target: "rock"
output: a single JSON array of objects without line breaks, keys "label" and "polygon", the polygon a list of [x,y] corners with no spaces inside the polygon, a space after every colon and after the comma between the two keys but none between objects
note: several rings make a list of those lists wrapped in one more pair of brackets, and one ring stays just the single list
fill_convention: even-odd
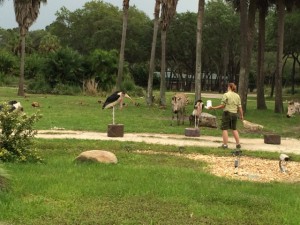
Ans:
[{"label": "rock", "polygon": [[252,131],[259,131],[263,129],[264,127],[262,125],[250,122],[246,120],[241,121],[243,122],[243,124],[244,128],[249,130]]},{"label": "rock", "polygon": [[37,102],[32,102],[31,106],[32,104],[32,107],[40,107],[40,104]]},{"label": "rock", "polygon": [[204,127],[208,127],[217,128],[217,120],[216,116],[214,116],[208,113],[202,112],[201,115],[200,122],[199,126],[202,127],[200,126]]},{"label": "rock", "polygon": [[108,164],[112,163],[116,164],[117,162],[117,157],[112,152],[100,150],[88,150],[90,151],[85,151],[80,154],[75,160],[81,162],[92,161],[90,162],[108,163]]}]

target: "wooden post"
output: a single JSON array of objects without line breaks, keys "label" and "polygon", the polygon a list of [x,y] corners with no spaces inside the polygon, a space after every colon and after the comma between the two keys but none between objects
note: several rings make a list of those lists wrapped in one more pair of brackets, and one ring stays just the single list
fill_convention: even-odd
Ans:
[{"label": "wooden post", "polygon": [[277,145],[281,144],[281,136],[276,134],[265,134],[264,137],[264,143],[267,144],[279,144]]},{"label": "wooden post", "polygon": [[200,129],[198,128],[185,128],[185,136],[194,137],[199,137],[200,135]]},{"label": "wooden post", "polygon": [[122,124],[109,124],[108,127],[107,136],[110,137],[123,137],[124,135],[124,125]]}]

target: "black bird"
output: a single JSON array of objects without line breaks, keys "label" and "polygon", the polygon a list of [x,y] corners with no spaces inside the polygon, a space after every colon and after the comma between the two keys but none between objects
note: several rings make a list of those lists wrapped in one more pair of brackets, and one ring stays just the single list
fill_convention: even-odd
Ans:
[{"label": "black bird", "polygon": [[132,101],[131,97],[123,91],[117,91],[115,92],[107,98],[103,105],[102,109],[112,108],[113,107],[119,103],[120,104],[120,108],[124,107],[123,106],[123,101],[124,97],[126,97],[130,99]]},{"label": "black bird", "polygon": [[[20,109],[18,110],[23,111],[23,107],[22,107],[21,103],[14,100],[10,101],[9,102],[8,100],[7,105],[10,107],[9,112],[15,111],[13,110]],[[2,110],[3,106],[4,105],[0,105],[0,111]]]}]

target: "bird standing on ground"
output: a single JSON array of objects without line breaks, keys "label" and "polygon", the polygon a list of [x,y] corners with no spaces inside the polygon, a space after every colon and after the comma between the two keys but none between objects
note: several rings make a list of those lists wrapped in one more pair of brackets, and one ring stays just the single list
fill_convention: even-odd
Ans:
[{"label": "bird standing on ground", "polygon": [[132,101],[133,101],[130,96],[123,91],[117,91],[115,92],[107,98],[103,105],[102,109],[104,109],[113,108],[115,105],[120,104],[120,109],[122,109],[123,105],[123,101],[124,97],[128,98]]}]

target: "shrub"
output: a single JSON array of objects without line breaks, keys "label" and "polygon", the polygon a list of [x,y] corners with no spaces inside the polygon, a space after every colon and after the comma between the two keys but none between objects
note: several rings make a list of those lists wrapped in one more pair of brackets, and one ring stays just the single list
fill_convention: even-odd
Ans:
[{"label": "shrub", "polygon": [[51,92],[52,94],[61,95],[75,95],[82,92],[81,91],[81,90],[79,86],[72,85],[68,85],[60,83],[58,84],[53,88]]},{"label": "shrub", "polygon": [[0,126],[1,130],[0,139],[0,160],[4,162],[33,162],[42,161],[35,150],[29,148],[32,144],[32,140],[36,133],[36,132],[33,128],[34,123],[42,117],[37,113],[29,116],[22,112],[23,111],[16,110],[12,112],[9,112],[10,107],[5,103],[3,103],[3,107],[0,113]]},{"label": "shrub", "polygon": [[18,77],[12,75],[8,75],[2,72],[0,72],[0,85],[3,86],[10,86],[14,85],[18,83]]},{"label": "shrub", "polygon": [[35,79],[30,79],[32,80],[28,81],[27,90],[25,90],[29,93],[40,94],[44,94],[49,93],[51,92],[51,88],[49,84],[46,81],[46,80],[43,75],[37,75]]},{"label": "shrub", "polygon": [[40,73],[42,73],[46,59],[43,55],[39,54],[29,54],[31,55],[26,55],[25,62],[25,79],[37,79]]},{"label": "shrub", "polygon": [[17,62],[16,57],[14,57],[11,53],[2,50],[1,52],[0,50],[0,71],[6,74],[8,74],[12,72],[17,66]]},{"label": "shrub", "polygon": [[58,51],[50,53],[46,59],[43,68],[43,73],[47,83],[49,84],[52,89],[56,87],[56,85],[60,84],[69,85],[81,85],[81,82],[83,74],[82,69],[82,65],[83,57],[77,52],[69,48],[65,48],[63,49],[59,49]]}]

